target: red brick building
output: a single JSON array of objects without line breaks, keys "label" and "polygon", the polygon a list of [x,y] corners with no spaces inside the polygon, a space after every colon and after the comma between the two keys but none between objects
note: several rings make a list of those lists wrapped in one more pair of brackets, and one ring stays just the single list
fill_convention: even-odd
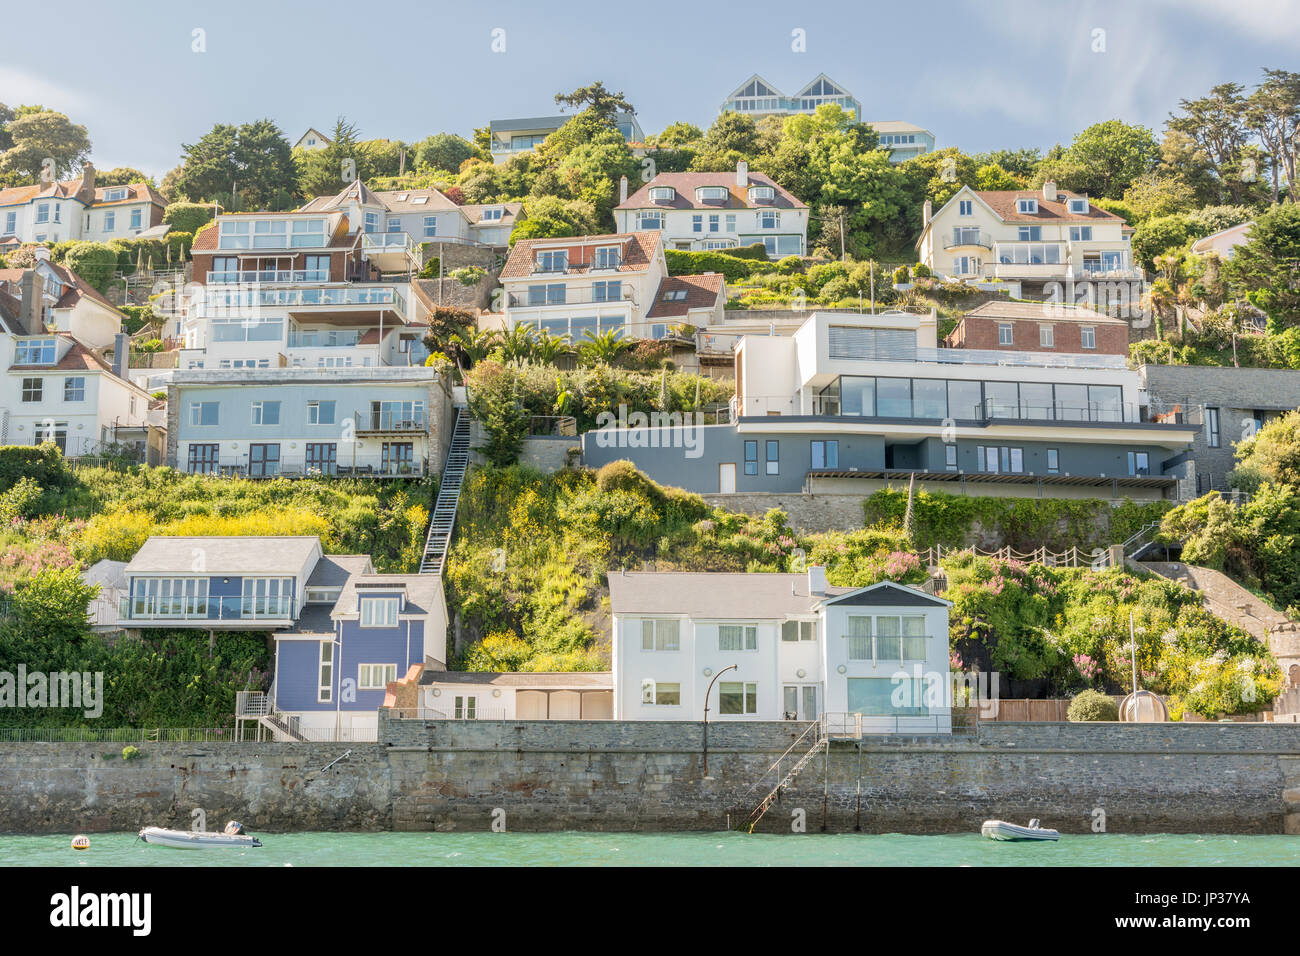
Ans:
[{"label": "red brick building", "polygon": [[989,350],[1128,355],[1129,335],[1127,322],[1093,310],[1050,303],[1004,302],[987,302],[967,313],[943,341],[944,347]]}]

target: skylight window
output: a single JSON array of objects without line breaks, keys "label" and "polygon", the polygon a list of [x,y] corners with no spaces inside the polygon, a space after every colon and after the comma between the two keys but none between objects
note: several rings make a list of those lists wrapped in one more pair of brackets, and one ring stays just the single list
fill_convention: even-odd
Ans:
[{"label": "skylight window", "polygon": [[428,196],[417,196],[412,199],[411,202],[418,205],[421,204],[426,204],[428,200]]}]

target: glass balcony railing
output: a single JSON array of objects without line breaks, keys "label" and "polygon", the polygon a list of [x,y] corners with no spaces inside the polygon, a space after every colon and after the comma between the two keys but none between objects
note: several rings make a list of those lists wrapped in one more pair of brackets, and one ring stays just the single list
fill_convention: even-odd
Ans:
[{"label": "glass balcony railing", "polygon": [[325,269],[299,270],[285,270],[268,269],[264,270],[233,270],[211,271],[207,273],[207,284],[256,283],[324,283],[330,280],[329,270]]},{"label": "glass balcony railing", "polygon": [[405,232],[388,232],[382,233],[376,232],[374,233],[364,233],[362,237],[362,245],[363,251],[384,253],[397,252],[414,252],[415,244],[411,237]]},{"label": "glass balcony railing", "polygon": [[324,331],[290,332],[288,336],[287,347],[292,348],[343,348],[359,346],[362,335],[360,331],[353,330],[344,331]]},{"label": "glass balcony railing", "polygon": [[407,306],[405,298],[391,287],[346,286],[319,288],[267,288],[243,286],[237,289],[217,289],[206,294],[203,300],[204,315],[215,311],[245,309],[253,306],[286,308],[316,306],[332,307],[343,306],[389,306],[405,317]]},{"label": "glass balcony railing", "polygon": [[359,432],[420,432],[426,430],[426,421],[423,409],[385,409],[366,412],[354,412],[355,429]]},{"label": "glass balcony railing", "polygon": [[199,620],[205,621],[252,620],[284,621],[293,619],[293,599],[288,596],[262,597],[247,597],[237,596],[211,597],[190,595],[169,597],[155,596],[124,596],[119,601],[119,620],[152,621],[176,621]]}]

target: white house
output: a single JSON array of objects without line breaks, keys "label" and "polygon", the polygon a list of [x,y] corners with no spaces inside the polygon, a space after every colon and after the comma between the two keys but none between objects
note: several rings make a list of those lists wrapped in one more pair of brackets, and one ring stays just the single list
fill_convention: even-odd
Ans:
[{"label": "white house", "polygon": [[[576,114],[494,120],[489,123],[490,152],[494,163],[501,164],[514,157],[531,151],[541,144],[550,135],[572,120]],[[642,154],[644,135],[635,114],[620,112],[615,114],[614,121],[619,131],[633,148],[634,155]]]},{"label": "white house", "polygon": [[161,224],[166,202],[159,193],[147,184],[95,187],[95,167],[87,162],[77,179],[0,189],[0,253],[8,245],[76,240],[103,241],[134,238]]},{"label": "white house", "polygon": [[761,242],[771,258],[805,254],[809,208],[764,173],[749,173],[746,162],[739,161],[735,173],[661,173],[629,197],[625,177],[620,184],[620,202],[614,211],[616,226],[620,232],[655,230],[661,233],[666,248],[682,250],[727,249]]},{"label": "white house", "polygon": [[458,206],[439,190],[431,188],[379,191],[372,191],[358,179],[334,196],[318,197],[303,205],[298,213],[345,213],[354,227],[367,236],[371,245],[412,247],[422,243],[450,242],[504,247],[522,212],[522,202],[495,203]]},{"label": "white house", "polygon": [[[102,353],[120,327],[120,316],[74,274],[43,261],[31,270],[0,270],[0,424],[0,444],[39,444],[53,441],[69,458],[98,454],[107,445],[143,434],[149,445],[150,421],[149,394],[121,374],[121,365],[110,365]],[[127,337],[121,336],[117,347],[125,354]]]},{"label": "white house", "polygon": [[599,720],[612,718],[612,678],[610,672],[461,672],[425,668],[420,677],[420,716],[429,719],[486,720]]},{"label": "white house", "polygon": [[294,149],[314,150],[323,149],[331,144],[333,141],[315,128],[309,128],[299,139],[294,145]]},{"label": "white house", "polygon": [[757,74],[753,75],[727,97],[719,112],[738,112],[755,118],[770,115],[812,114],[823,104],[835,104],[852,113],[860,122],[862,117],[861,103],[842,85],[832,80],[823,73],[813,79],[792,96],[784,94],[772,84]]},{"label": "white house", "polygon": [[1050,181],[1040,190],[979,191],[963,185],[939,211],[930,216],[928,201],[923,218],[923,230],[917,242],[918,258],[937,275],[961,282],[998,282],[1015,297],[1049,294],[1054,287],[1085,280],[1119,284],[1136,281],[1140,284],[1144,273],[1135,265],[1130,244],[1131,227],[1120,217],[1095,205],[1084,195],[1063,191]]},{"label": "white house", "polygon": [[1232,257],[1236,247],[1249,241],[1249,233],[1254,224],[1252,220],[1216,232],[1195,241],[1190,248],[1194,254],[1202,255],[1213,252],[1223,259],[1228,259]]},{"label": "white house", "polygon": [[509,328],[523,325],[557,336],[568,336],[573,344],[609,331],[640,338],[663,338],[675,324],[706,325],[721,319],[726,287],[719,274],[669,277],[660,235],[656,230],[606,235],[518,240],[499,276],[506,324]]},{"label": "white house", "polygon": [[812,720],[824,717],[838,725],[861,716],[864,730],[875,732],[950,733],[948,601],[891,581],[859,588],[827,586],[824,568],[813,566],[806,574],[646,572],[610,574],[615,719],[700,720],[707,700],[710,720]]}]

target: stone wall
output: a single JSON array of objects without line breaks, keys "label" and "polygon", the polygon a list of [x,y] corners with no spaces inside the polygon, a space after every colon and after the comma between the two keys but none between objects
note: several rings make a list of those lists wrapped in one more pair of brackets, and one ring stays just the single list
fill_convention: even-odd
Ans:
[{"label": "stone wall", "polygon": [[[128,830],[151,824],[189,827],[192,808],[204,809],[210,829],[236,817],[253,830],[487,830],[499,810],[509,830],[718,830],[746,815],[764,794],[763,773],[807,725],[782,722],[715,722],[709,726],[708,775],[704,773],[701,724],[695,722],[389,721],[381,713],[380,744],[142,744],[140,758],[124,762],[119,744],[0,744],[0,829],[23,833]],[[1300,724],[1084,725],[998,722],[969,737],[884,737],[863,741],[860,808],[858,802],[859,748],[852,742],[833,742],[827,757],[816,757],[765,819],[760,830],[789,831],[792,810],[805,810],[809,828],[820,827],[824,807],[829,830],[847,832],[860,820],[864,832],[973,832],[986,817],[1022,822],[1034,816],[1065,832],[1088,833],[1103,810],[1107,832],[1300,833]],[[348,750],[352,754],[322,774],[321,769]]]},{"label": "stone wall", "polygon": [[821,533],[829,531],[844,531],[862,528],[864,524],[863,504],[867,496],[860,494],[823,494],[811,495],[799,493],[780,494],[764,493],[736,493],[732,494],[702,494],[707,503],[730,511],[761,516],[774,507],[787,512],[792,528],[807,533]]}]

